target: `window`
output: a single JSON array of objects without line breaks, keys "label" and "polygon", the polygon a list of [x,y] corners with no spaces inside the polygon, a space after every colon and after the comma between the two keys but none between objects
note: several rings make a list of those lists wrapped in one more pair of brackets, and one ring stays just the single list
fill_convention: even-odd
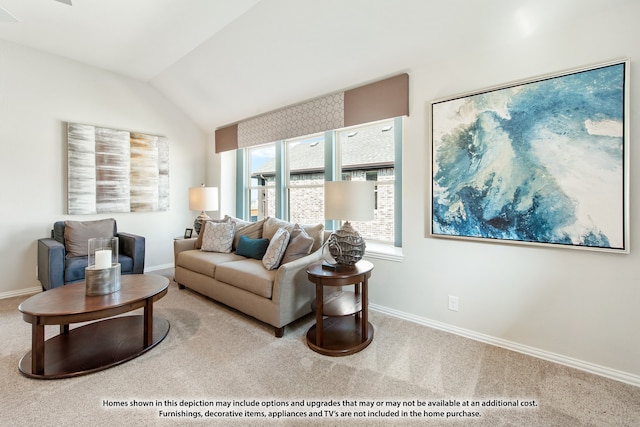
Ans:
[{"label": "window", "polygon": [[242,156],[247,158],[238,165],[245,170],[238,172],[247,178],[237,179],[240,187],[248,183],[245,188],[239,188],[238,194],[247,199],[240,206],[249,211],[238,215],[255,220],[268,216],[277,217],[293,222],[309,224],[324,223],[324,182],[328,180],[366,180],[375,182],[375,220],[370,222],[353,222],[353,226],[367,239],[401,246],[400,226],[401,162],[396,157],[401,145],[402,131],[402,119],[398,118],[340,130],[247,148]]},{"label": "window", "polygon": [[375,182],[375,210],[374,221],[360,222],[352,222],[353,227],[366,239],[393,243],[395,239],[394,233],[395,215],[394,189],[395,179],[395,141],[393,129],[395,123],[391,120],[352,128],[338,132],[338,145],[340,152],[340,171],[342,180],[366,180]]},{"label": "window", "polygon": [[324,197],[325,163],[324,156],[325,148],[324,133],[302,139],[286,141],[286,148],[285,163],[287,178],[286,186],[287,208],[287,219],[294,223],[315,224],[324,222]]},{"label": "window", "polygon": [[275,216],[276,200],[275,188],[276,154],[276,148],[275,144],[269,144],[248,149],[249,195],[249,218],[253,221],[261,219],[270,216]]}]

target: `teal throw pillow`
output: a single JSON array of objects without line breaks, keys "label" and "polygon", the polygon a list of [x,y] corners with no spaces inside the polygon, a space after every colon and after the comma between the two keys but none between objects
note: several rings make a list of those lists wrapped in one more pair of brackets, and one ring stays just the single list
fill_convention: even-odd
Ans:
[{"label": "teal throw pillow", "polygon": [[260,260],[262,259],[269,245],[269,240],[265,238],[261,238],[255,239],[250,238],[245,235],[241,235],[238,244],[235,254],[243,256]]}]

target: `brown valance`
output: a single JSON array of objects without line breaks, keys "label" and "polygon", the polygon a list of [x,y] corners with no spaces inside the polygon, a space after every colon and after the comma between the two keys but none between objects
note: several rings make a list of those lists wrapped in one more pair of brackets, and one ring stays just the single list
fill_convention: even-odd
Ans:
[{"label": "brown valance", "polygon": [[397,76],[346,91],[333,94],[281,109],[222,128],[215,130],[216,152],[220,152],[272,142],[384,119],[409,115],[409,74],[402,74]]},{"label": "brown valance", "polygon": [[409,90],[409,78],[408,74],[402,74],[397,76],[353,89],[349,90],[344,93],[344,126],[346,127],[394,117],[409,116],[409,101],[408,96]]},{"label": "brown valance", "polygon": [[218,129],[215,132],[215,141],[216,153],[233,150],[238,148],[238,124],[233,125]]}]

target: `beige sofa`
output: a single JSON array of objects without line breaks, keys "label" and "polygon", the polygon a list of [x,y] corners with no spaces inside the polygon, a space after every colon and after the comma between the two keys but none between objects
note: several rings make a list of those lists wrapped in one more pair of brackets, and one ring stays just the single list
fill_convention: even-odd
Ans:
[{"label": "beige sofa", "polygon": [[267,270],[260,259],[254,259],[236,254],[238,238],[246,230],[247,235],[263,237],[263,230],[265,238],[273,236],[273,230],[279,228],[291,229],[295,225],[276,219],[268,218],[261,223],[249,223],[232,218],[238,224],[233,249],[231,253],[209,252],[198,249],[198,242],[196,238],[174,240],[175,270],[175,280],[181,289],[187,287],[253,317],[274,327],[275,337],[283,337],[285,325],[311,312],[311,303],[315,294],[315,286],[307,279],[306,266],[322,259],[322,244],[325,238],[323,226],[302,226],[315,239],[310,254],[281,265],[275,269]]}]

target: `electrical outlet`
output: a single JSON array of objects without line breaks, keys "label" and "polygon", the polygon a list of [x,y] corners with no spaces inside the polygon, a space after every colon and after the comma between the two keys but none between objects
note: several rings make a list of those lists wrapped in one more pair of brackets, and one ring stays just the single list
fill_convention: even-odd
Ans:
[{"label": "electrical outlet", "polygon": [[448,295],[448,309],[452,311],[458,311],[459,307],[459,300],[457,296]]}]

